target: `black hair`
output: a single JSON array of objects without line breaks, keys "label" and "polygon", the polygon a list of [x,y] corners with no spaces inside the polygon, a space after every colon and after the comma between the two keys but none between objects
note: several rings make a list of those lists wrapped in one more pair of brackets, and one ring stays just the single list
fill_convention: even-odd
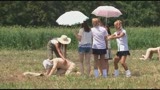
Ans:
[{"label": "black hair", "polygon": [[84,21],[81,25],[82,29],[83,27],[85,32],[89,32],[90,31],[90,27],[88,25],[86,21]]}]

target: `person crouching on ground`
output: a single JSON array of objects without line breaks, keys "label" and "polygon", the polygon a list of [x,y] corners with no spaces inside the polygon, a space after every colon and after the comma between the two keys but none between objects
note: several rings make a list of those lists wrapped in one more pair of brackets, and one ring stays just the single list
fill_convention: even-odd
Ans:
[{"label": "person crouching on ground", "polygon": [[74,63],[71,61],[67,59],[66,60],[66,64],[62,64],[64,63],[64,60],[61,58],[55,58],[51,60],[45,60],[43,61],[43,65],[46,71],[44,74],[46,76],[50,76],[55,73],[56,74],[62,75],[63,74],[68,75],[72,73],[70,72],[74,72],[76,67],[75,63]]},{"label": "person crouching on ground", "polygon": [[154,48],[149,48],[146,50],[146,54],[141,56],[143,57],[141,58],[139,59],[141,60],[148,60],[152,59],[154,53],[157,53],[158,54],[158,58],[160,62],[160,47],[156,47]]}]

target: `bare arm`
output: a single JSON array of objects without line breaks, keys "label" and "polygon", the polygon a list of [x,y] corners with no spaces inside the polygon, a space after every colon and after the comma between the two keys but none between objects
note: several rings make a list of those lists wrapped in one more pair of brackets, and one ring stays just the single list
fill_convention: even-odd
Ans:
[{"label": "bare arm", "polygon": [[160,60],[160,47],[158,47],[158,52],[159,62]]},{"label": "bare arm", "polygon": [[77,34],[81,31],[77,32],[74,33],[74,34],[78,41],[81,41],[81,35],[79,35]]},{"label": "bare arm", "polygon": [[107,40],[109,40],[114,39],[116,35],[114,34],[113,34],[109,36],[108,35]]},{"label": "bare arm", "polygon": [[55,45],[57,52],[58,50],[58,53],[63,60],[66,60],[62,53],[61,49],[58,47],[58,44]]},{"label": "bare arm", "polygon": [[107,50],[108,48],[108,39],[107,41],[108,36],[104,37],[107,39],[105,39],[106,45]]},{"label": "bare arm", "polygon": [[77,34],[74,34],[78,41],[81,41],[81,36]]},{"label": "bare arm", "polygon": [[57,68],[58,61],[57,60],[53,60],[53,66],[48,75],[49,76],[53,75],[51,74],[54,73]]},{"label": "bare arm", "polygon": [[109,38],[106,39],[111,40],[109,39],[114,39],[122,37],[126,34],[122,32],[121,33],[117,35],[113,34],[107,37]]}]

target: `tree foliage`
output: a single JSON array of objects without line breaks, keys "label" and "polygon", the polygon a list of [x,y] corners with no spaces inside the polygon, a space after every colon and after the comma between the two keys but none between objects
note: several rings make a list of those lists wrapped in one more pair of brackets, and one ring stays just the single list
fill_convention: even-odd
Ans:
[{"label": "tree foliage", "polygon": [[90,13],[99,6],[104,5],[109,5],[113,6],[117,8],[124,14],[117,18],[109,18],[108,21],[112,26],[115,19],[122,19],[124,22],[126,26],[156,26],[160,25],[160,11],[159,13],[160,5],[160,1],[1,1],[0,6],[0,25],[6,26],[11,25],[30,26],[57,26],[56,20],[59,16],[68,11],[72,10],[76,10],[80,11],[90,18],[96,17]]}]

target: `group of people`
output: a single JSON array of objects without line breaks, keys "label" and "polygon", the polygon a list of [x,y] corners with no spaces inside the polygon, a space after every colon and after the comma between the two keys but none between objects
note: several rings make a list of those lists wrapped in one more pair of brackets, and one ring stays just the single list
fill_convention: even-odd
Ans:
[{"label": "group of people", "polygon": [[[75,37],[77,38],[78,44],[78,50],[80,66],[79,65],[80,72],[76,72],[76,74],[86,75],[90,76],[91,69],[90,58],[91,60],[91,55],[93,55],[94,61],[94,75],[97,79],[101,74],[105,79],[108,75],[109,67],[108,60],[111,59],[109,54],[111,49],[110,40],[116,39],[117,43],[117,48],[118,46],[117,52],[114,58],[114,75],[116,78],[119,74],[118,65],[119,61],[123,67],[125,71],[126,77],[130,77],[131,76],[131,72],[128,67],[126,62],[128,54],[129,56],[130,54],[128,44],[127,35],[126,31],[122,26],[122,22],[121,20],[117,20],[114,22],[114,26],[116,30],[112,35],[109,28],[98,18],[94,18],[93,17],[92,22],[93,27],[91,29],[88,25],[86,21],[85,21],[81,24],[81,28],[78,33],[74,33]],[[62,51],[62,47],[64,48],[68,44],[71,42],[71,38],[70,38],[65,35],[63,35],[59,38],[54,38],[48,42],[47,46],[48,54],[48,59],[44,60],[43,63],[43,67],[44,65],[46,72],[43,74],[50,77],[53,73],[58,74],[63,74],[67,75],[74,71],[75,71],[76,65],[72,60],[68,60],[65,55]],[[155,49],[148,49],[146,55],[144,55],[141,59],[145,60],[149,58],[151,58],[152,53],[155,52],[160,53],[160,49],[160,47],[159,47]],[[53,58],[53,52],[55,53],[56,57],[57,58]],[[159,53],[159,58],[160,56],[160,54]]]},{"label": "group of people", "polygon": [[[80,67],[79,65],[80,71],[80,72],[82,75],[86,74],[89,76],[91,71],[91,67],[90,62],[91,56],[93,53],[94,59],[94,75],[96,78],[100,76],[100,74],[104,77],[106,77],[108,76],[109,66],[108,62],[109,58],[106,57],[108,52],[110,48],[109,44],[110,46],[109,40],[115,39],[117,40],[118,50],[116,55],[114,59],[114,66],[115,68],[114,75],[116,78],[119,74],[118,69],[118,62],[120,61],[126,72],[126,76],[129,77],[131,76],[131,73],[127,66],[127,65],[125,62],[128,54],[129,55],[130,55],[128,47],[127,36],[126,32],[122,27],[122,21],[119,20],[115,21],[114,25],[116,29],[116,32],[113,34],[110,33],[109,28],[104,25],[102,21],[101,22],[99,18],[94,18],[93,17],[92,22],[93,27],[91,28],[88,26],[86,21],[83,22],[81,26],[81,28],[78,33],[75,34],[76,37],[78,41],[78,48]],[[66,75],[67,75],[72,72],[75,68],[76,66],[71,60],[67,60],[63,55],[64,55],[61,50],[61,46],[63,46],[70,43],[71,41],[71,39],[65,35],[63,35],[59,38],[54,38],[48,42],[47,48],[48,50],[48,59],[43,61],[43,66],[45,67],[46,71],[44,74],[48,76],[49,76],[56,72],[57,73],[63,73]],[[53,58],[53,52],[55,53],[56,57],[57,58]],[[85,66],[87,67],[87,72],[85,72]]]}]

